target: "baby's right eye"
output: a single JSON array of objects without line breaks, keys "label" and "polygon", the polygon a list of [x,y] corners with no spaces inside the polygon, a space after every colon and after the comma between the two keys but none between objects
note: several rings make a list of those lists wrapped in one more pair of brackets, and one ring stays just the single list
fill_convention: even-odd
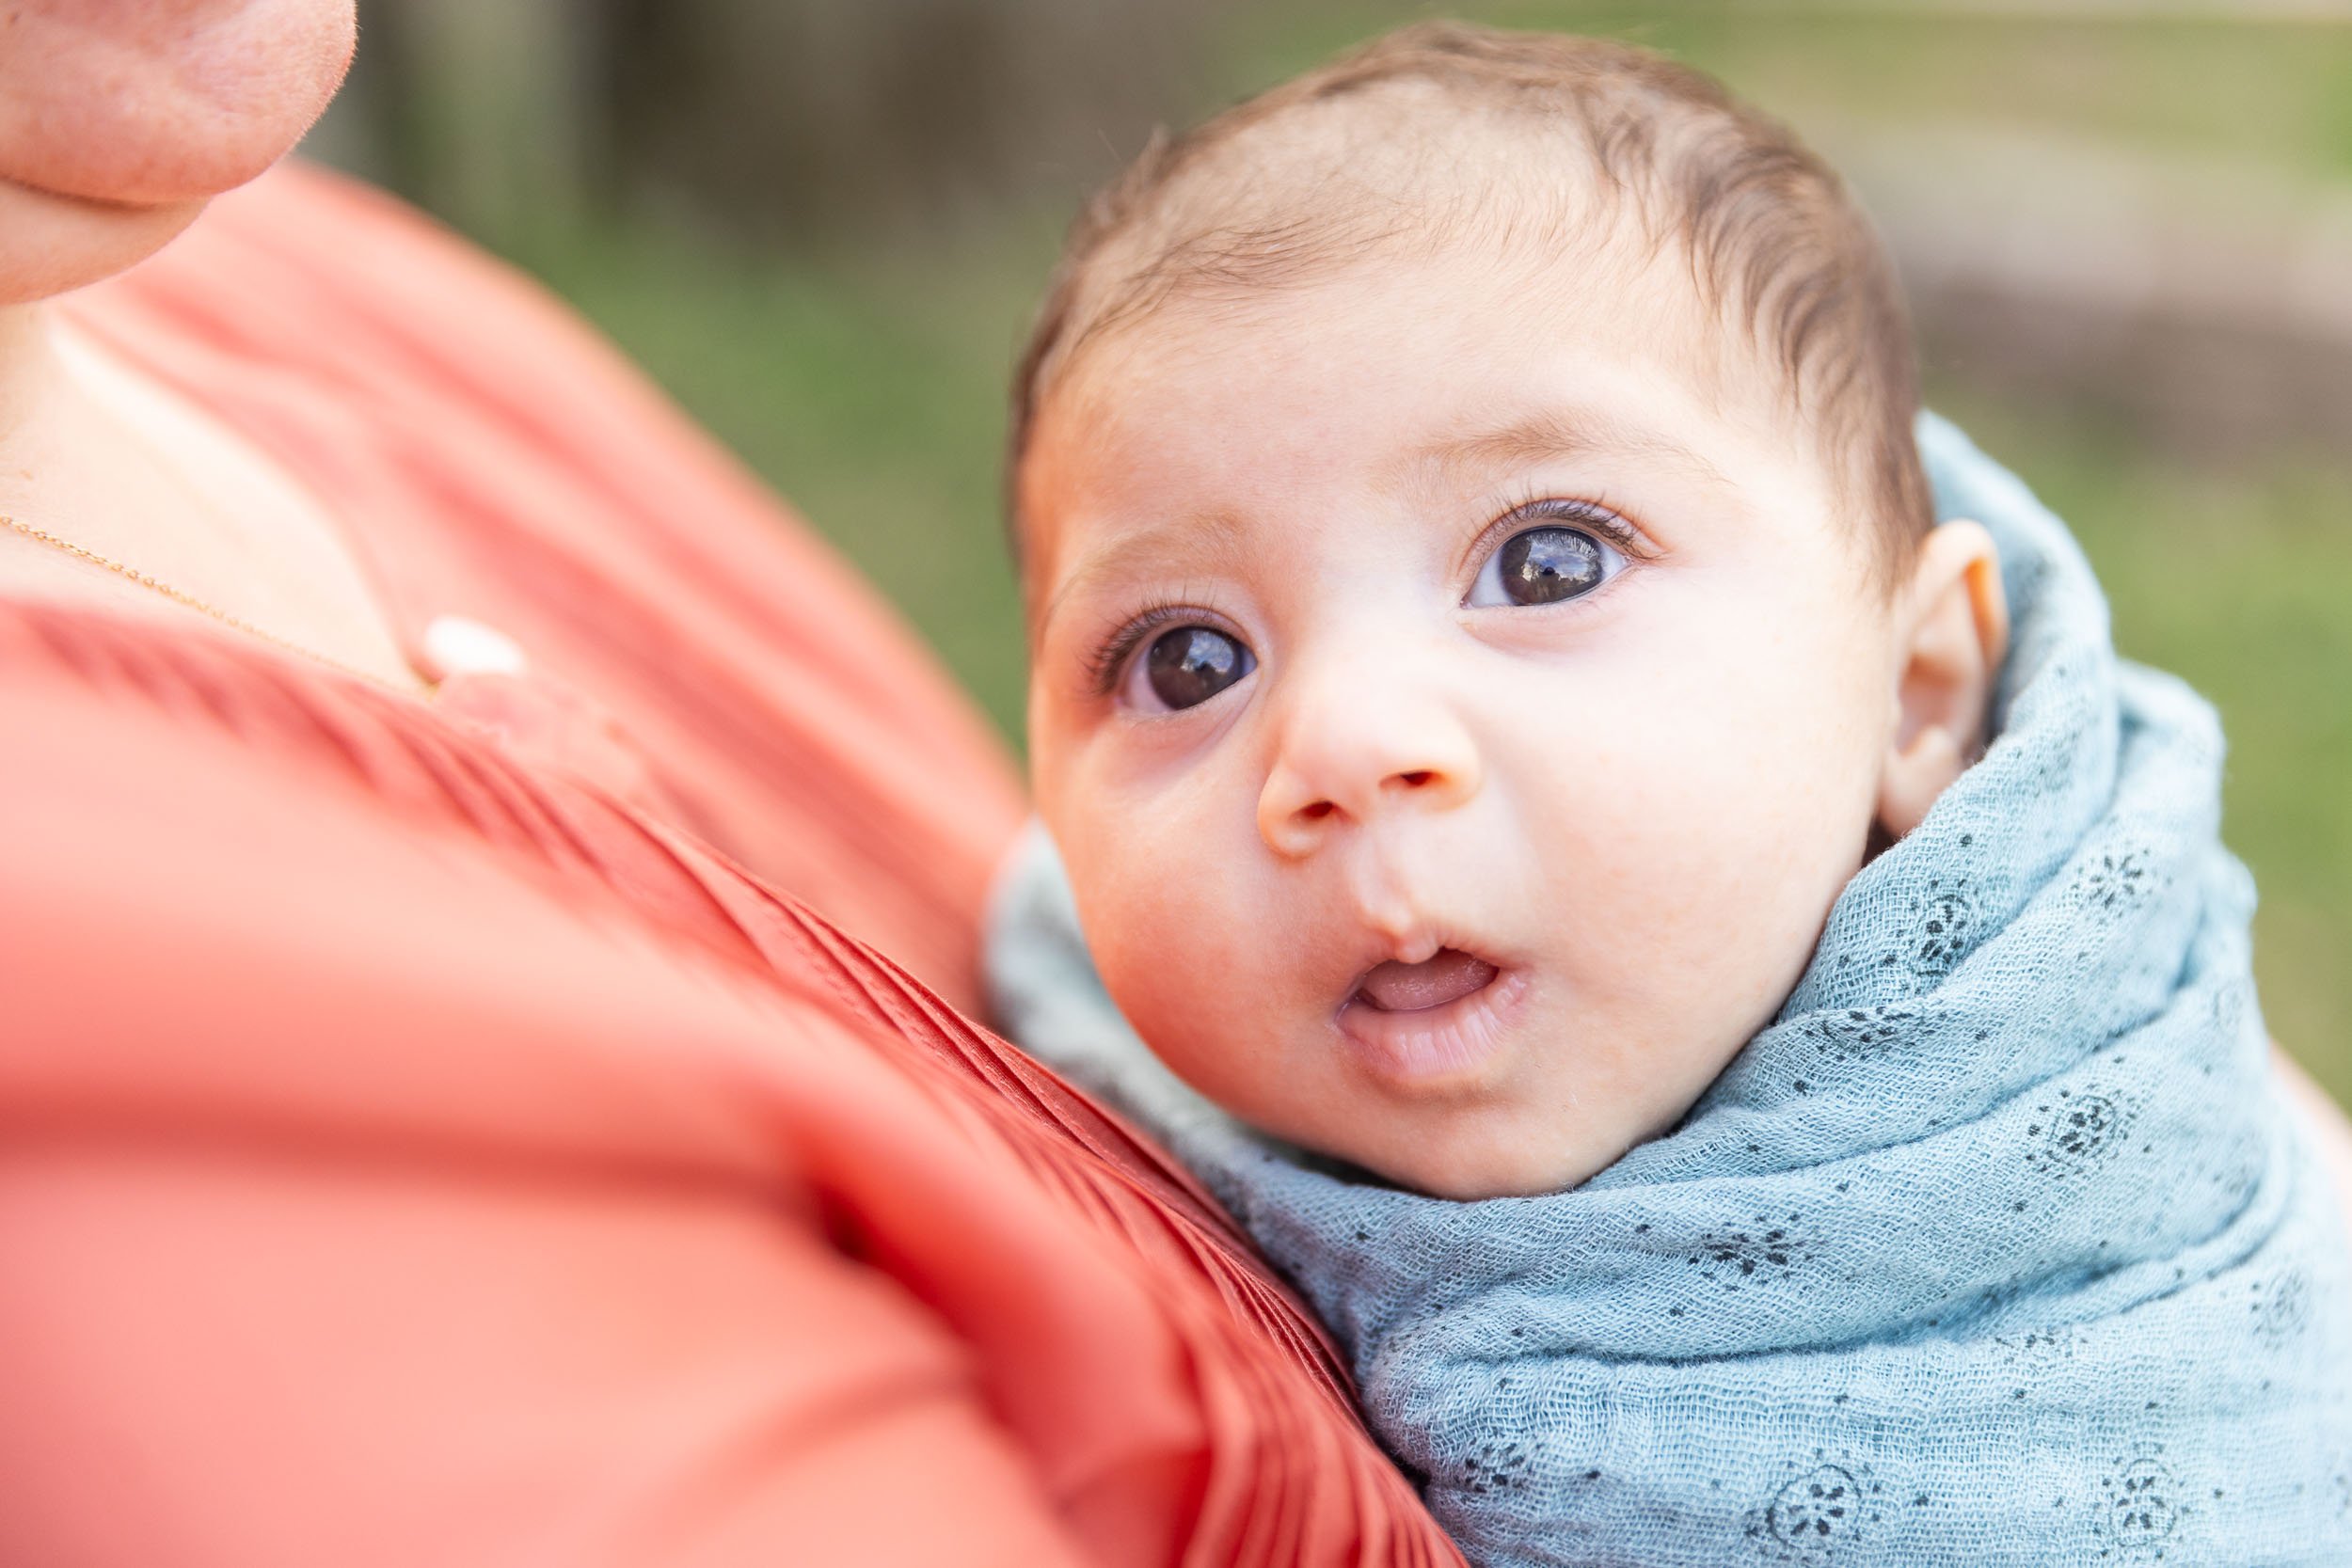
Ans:
[{"label": "baby's right eye", "polygon": [[1132,666],[1126,680],[1124,697],[1130,705],[1145,712],[1183,710],[1207,701],[1247,676],[1256,667],[1253,654],[1236,639],[1213,627],[1196,625],[1177,627],[1159,634]]}]

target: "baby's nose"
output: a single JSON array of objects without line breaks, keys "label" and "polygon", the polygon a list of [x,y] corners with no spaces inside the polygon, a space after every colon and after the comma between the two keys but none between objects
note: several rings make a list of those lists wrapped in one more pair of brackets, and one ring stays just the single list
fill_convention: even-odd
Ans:
[{"label": "baby's nose", "polygon": [[1449,712],[1432,703],[1328,706],[1300,715],[1288,727],[1262,793],[1257,815],[1262,836],[1276,854],[1294,859],[1311,855],[1340,825],[1369,822],[1381,812],[1406,809],[1439,811],[1458,806],[1475,795],[1482,782],[1479,756],[1468,732]]}]

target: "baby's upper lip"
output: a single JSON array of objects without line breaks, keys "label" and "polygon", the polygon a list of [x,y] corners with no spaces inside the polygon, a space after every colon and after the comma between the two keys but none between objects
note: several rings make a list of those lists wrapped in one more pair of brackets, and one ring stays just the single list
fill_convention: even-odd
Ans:
[{"label": "baby's upper lip", "polygon": [[1359,983],[1354,998],[1382,1012],[1421,1011],[1446,1006],[1485,988],[1498,976],[1499,967],[1470,952],[1445,946],[1429,959],[1413,965],[1392,960],[1374,967]]},{"label": "baby's upper lip", "polygon": [[[1361,999],[1379,1008],[1390,1005],[1366,993],[1367,983],[1381,977],[1381,990],[1405,1009],[1438,1006],[1491,982],[1495,974],[1516,967],[1515,961],[1494,943],[1450,922],[1422,921],[1401,931],[1366,929],[1347,972],[1349,977],[1336,1001],[1339,1008]],[[1425,968],[1448,954],[1469,961],[1466,965],[1452,958],[1432,968]],[[1477,982],[1455,989],[1466,977]]]}]

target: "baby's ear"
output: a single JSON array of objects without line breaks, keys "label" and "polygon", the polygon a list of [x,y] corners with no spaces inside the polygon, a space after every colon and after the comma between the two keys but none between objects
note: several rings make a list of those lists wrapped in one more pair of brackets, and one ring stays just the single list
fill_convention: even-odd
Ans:
[{"label": "baby's ear", "polygon": [[1942,522],[1923,540],[1910,581],[1899,593],[1897,622],[1895,721],[1883,761],[1878,805],[1878,823],[1891,838],[1899,838],[1919,825],[1937,798],[1981,751],[1994,682],[2007,648],[2010,624],[1995,546],[1988,531],[1971,520]]}]

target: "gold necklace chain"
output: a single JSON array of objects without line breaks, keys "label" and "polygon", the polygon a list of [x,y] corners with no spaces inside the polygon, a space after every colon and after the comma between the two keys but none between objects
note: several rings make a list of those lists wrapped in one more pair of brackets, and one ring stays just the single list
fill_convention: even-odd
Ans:
[{"label": "gold necklace chain", "polygon": [[205,615],[239,632],[348,675],[391,689],[403,689],[391,681],[346,664],[302,644],[260,628],[153,577],[8,515],[0,514],[0,524],[23,536],[114,573],[183,606]]}]

